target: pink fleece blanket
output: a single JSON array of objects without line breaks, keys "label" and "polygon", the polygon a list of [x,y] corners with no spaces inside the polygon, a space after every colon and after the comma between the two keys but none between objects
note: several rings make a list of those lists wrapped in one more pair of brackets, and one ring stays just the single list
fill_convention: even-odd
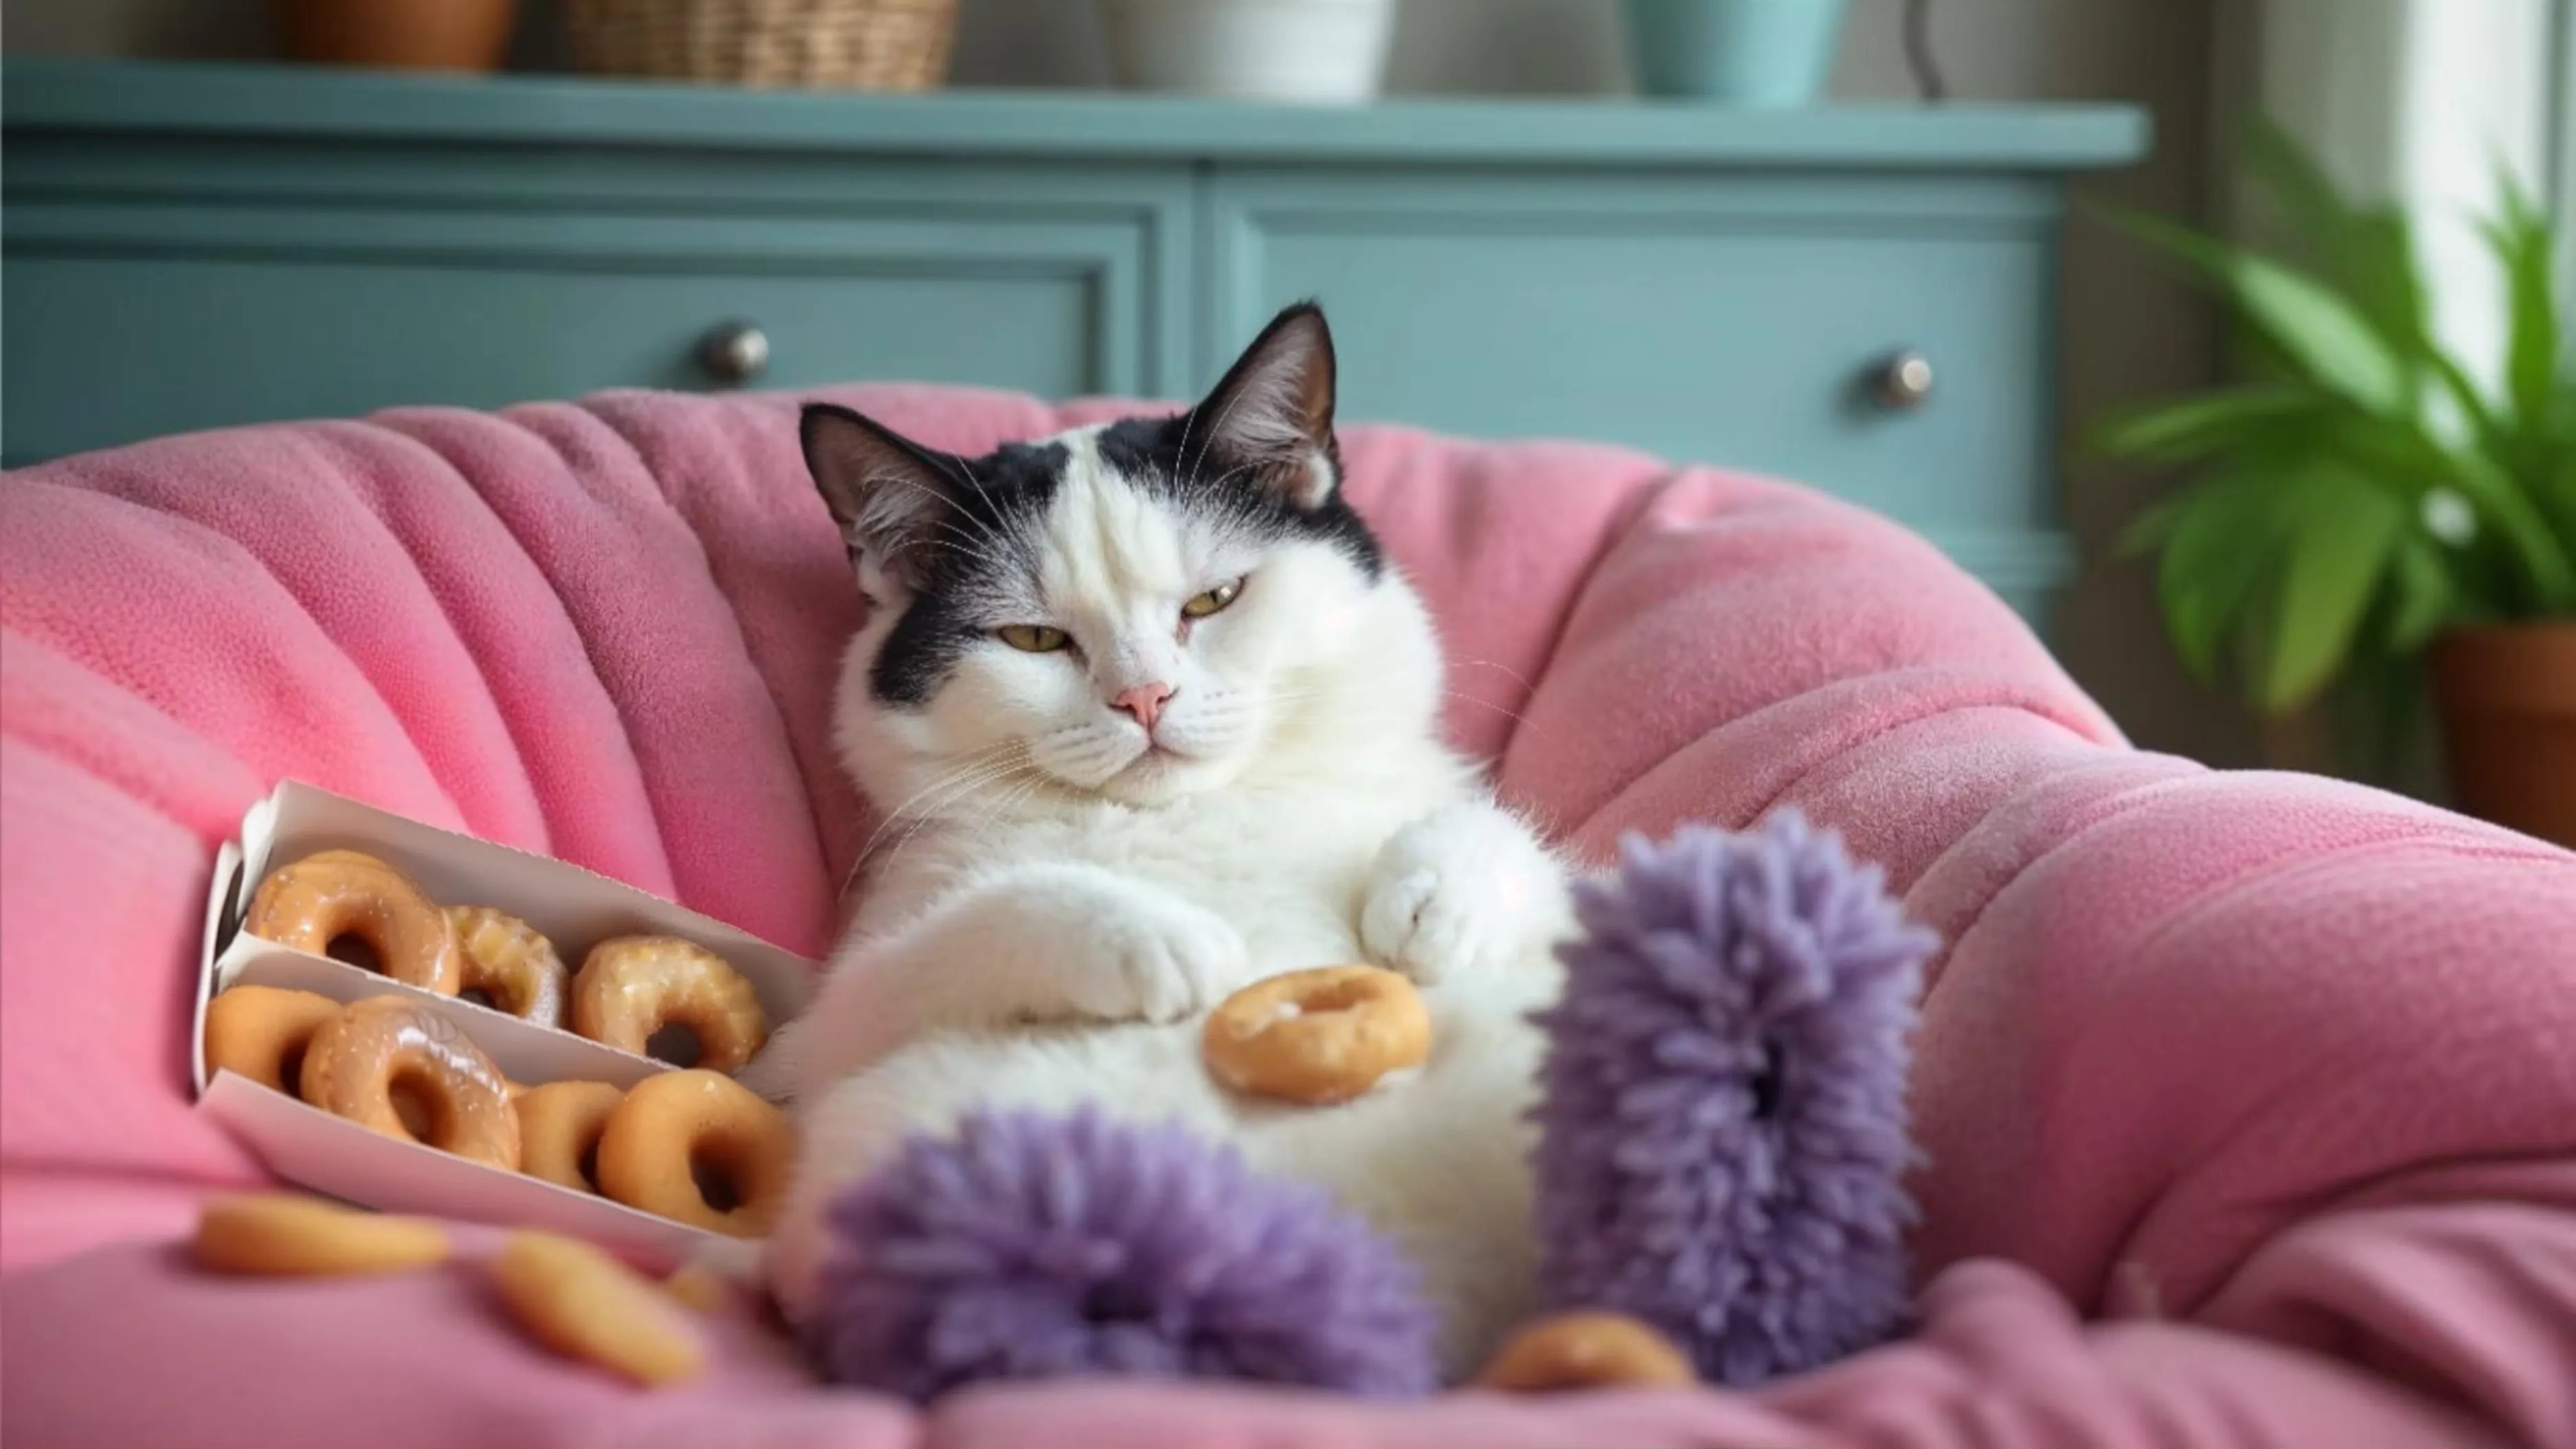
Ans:
[{"label": "pink fleece blanket", "polygon": [[[13,474],[0,487],[0,1346],[12,1449],[54,1445],[1223,1445],[2576,1445],[2576,858],[2421,806],[2312,778],[2223,775],[2132,751],[2001,605],[1901,529],[1801,489],[1579,445],[1476,446],[1383,428],[1350,430],[1352,492],[1434,604],[1455,661],[1453,730],[1583,852],[1693,817],[1740,825],[1788,801],[1845,832],[1952,943],[1928,990],[1917,1077],[1924,1327],[1916,1338],[1763,1392],[1611,1395],[1532,1403],[1466,1393],[1407,1408],[1213,1388],[1049,1387],[964,1394],[928,1413],[810,1386],[751,1333],[728,1334],[708,1382],[649,1397],[526,1350],[459,1274],[278,1286],[192,1277],[171,1251],[202,1192],[260,1178],[238,1147],[190,1112],[184,1074],[197,917],[214,844],[284,774],[608,872],[810,953],[833,934],[833,891],[867,824],[826,750],[826,691],[856,607],[835,534],[797,462],[788,400],[617,395],[490,416],[438,410],[171,439]],[[972,450],[1103,411],[965,391],[886,388],[847,397],[942,446]]]}]

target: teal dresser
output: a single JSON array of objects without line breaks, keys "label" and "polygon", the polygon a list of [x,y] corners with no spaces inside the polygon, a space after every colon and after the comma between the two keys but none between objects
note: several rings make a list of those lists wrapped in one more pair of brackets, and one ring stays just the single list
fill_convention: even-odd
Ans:
[{"label": "teal dresser", "polygon": [[1720,111],[1607,103],[1412,103],[1312,111],[1069,92],[820,97],[547,79],[442,79],[240,66],[13,62],[6,66],[0,444],[12,464],[184,429],[429,402],[489,406],[621,386],[705,389],[905,378],[1072,394],[1180,395],[1202,386],[1274,308],[1301,296],[1325,302],[1342,346],[1344,414],[1489,437],[1579,436],[1796,477],[1917,525],[2034,616],[2069,565],[2055,510],[2052,384],[2058,235],[2068,174],[2134,160],[2147,142],[2139,113],[2108,107]]}]

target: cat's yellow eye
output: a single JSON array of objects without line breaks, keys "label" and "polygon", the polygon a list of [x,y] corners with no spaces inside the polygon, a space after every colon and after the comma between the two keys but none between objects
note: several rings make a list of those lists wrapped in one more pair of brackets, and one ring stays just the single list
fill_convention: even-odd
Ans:
[{"label": "cat's yellow eye", "polygon": [[1238,579],[1218,586],[1191,598],[1182,607],[1183,616],[1190,618],[1203,618],[1220,612],[1236,601],[1242,590],[1242,581]]},{"label": "cat's yellow eye", "polygon": [[1065,649],[1070,643],[1069,637],[1062,629],[1041,625],[1016,624],[999,627],[995,632],[1001,640],[1015,649],[1031,653],[1052,653]]}]

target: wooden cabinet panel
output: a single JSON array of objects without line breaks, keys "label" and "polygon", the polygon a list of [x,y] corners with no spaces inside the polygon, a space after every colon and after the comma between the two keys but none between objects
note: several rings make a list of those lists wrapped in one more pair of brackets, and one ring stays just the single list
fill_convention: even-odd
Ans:
[{"label": "wooden cabinet panel", "polygon": [[[2034,618],[2071,563],[2056,515],[2052,392],[2056,235],[2066,175],[2140,155],[2144,118],[2119,106],[1830,108],[1786,112],[1568,102],[1413,101],[1327,109],[1069,93],[801,94],[537,77],[451,78],[280,66],[7,61],[0,450],[14,463],[186,429],[426,402],[487,407],[616,387],[736,386],[698,359],[710,329],[747,322],[768,345],[759,388],[898,378],[1070,394],[1185,395],[1204,385],[1278,305],[1313,295],[1329,306],[1343,353],[1343,415],[1490,437],[1573,436],[1788,477],[1878,508],[1922,529]],[[1887,361],[1910,350],[1928,370],[1928,392],[1892,406],[1875,386]]]},{"label": "wooden cabinet panel", "polygon": [[[1329,182],[1286,173],[1221,178],[1212,234],[1219,249],[1216,326],[1205,346],[1212,357],[1286,300],[1320,296],[1337,321],[1346,411],[1472,435],[1612,438],[1673,458],[1777,474],[1827,489],[1936,532],[1967,538],[2046,528],[2055,523],[2049,452],[2055,196],[2037,185],[1752,178],[1609,180],[1554,173],[1467,182],[1388,177]],[[1930,390],[1916,398],[1893,384],[1887,369],[1911,354]]]},{"label": "wooden cabinet panel", "polygon": [[[409,402],[487,407],[614,387],[717,388],[734,382],[698,357],[710,331],[747,323],[765,339],[768,363],[750,385],[790,387],[869,378],[971,383],[1051,394],[1156,391],[1168,344],[1150,331],[1171,238],[1155,235],[1148,206],[1110,217],[1029,209],[947,217],[925,203],[912,215],[711,217],[340,208],[309,202],[258,206],[78,202],[14,209],[7,235],[5,444],[13,462],[227,422],[349,414]],[[1015,176],[989,178],[1005,194]]]}]

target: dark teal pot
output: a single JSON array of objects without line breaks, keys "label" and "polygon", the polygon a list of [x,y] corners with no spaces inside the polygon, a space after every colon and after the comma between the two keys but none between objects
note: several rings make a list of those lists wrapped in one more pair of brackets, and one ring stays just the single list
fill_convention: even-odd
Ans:
[{"label": "dark teal pot", "polygon": [[1823,92],[1836,56],[1846,0],[1625,0],[1630,51],[1640,92],[1648,96],[1705,100],[1739,105],[1785,107],[1813,103]]}]

